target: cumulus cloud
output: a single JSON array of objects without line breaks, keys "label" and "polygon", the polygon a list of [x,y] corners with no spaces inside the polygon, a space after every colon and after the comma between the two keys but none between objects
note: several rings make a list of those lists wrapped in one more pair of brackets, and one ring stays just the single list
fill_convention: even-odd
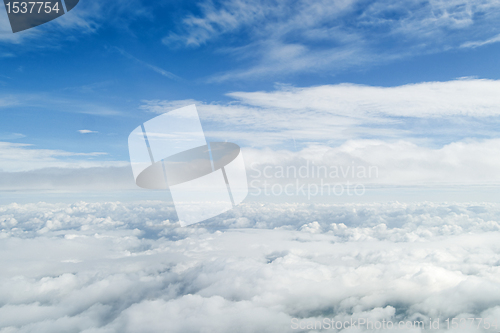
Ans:
[{"label": "cumulus cloud", "polygon": [[71,204],[13,204],[0,206],[0,219],[2,246],[0,250],[0,331],[5,332],[57,332],[61,331],[98,332],[184,332],[292,332],[292,317],[302,321],[343,320],[366,318],[373,320],[425,320],[441,317],[441,323],[448,317],[498,318],[500,295],[498,276],[498,248],[500,205],[491,203],[439,204],[435,203],[335,204],[286,204],[248,203],[209,221],[186,228],[179,227],[172,205],[162,202],[118,203],[78,203]]}]

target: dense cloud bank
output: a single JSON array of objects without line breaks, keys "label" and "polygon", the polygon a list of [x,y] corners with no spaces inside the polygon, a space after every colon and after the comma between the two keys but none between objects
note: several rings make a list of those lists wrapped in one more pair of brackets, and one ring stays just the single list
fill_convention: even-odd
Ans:
[{"label": "dense cloud bank", "polygon": [[[204,223],[184,228],[177,223],[174,207],[165,203],[148,201],[133,203],[13,204],[0,207],[0,332],[273,332],[300,332],[291,328],[293,317],[301,322],[366,318],[375,321],[415,321],[441,317],[441,330],[446,328],[444,320],[455,317],[500,318],[500,204],[400,204],[402,203],[331,205],[250,203]],[[344,330],[352,332],[364,331],[366,327]]]}]

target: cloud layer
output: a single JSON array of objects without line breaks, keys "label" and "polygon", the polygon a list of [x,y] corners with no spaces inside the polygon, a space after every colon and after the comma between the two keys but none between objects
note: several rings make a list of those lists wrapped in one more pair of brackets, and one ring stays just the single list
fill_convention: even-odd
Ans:
[{"label": "cloud layer", "polygon": [[498,204],[473,203],[463,204],[402,204],[398,203],[355,205],[265,204],[259,203],[247,204],[203,224],[181,229],[176,222],[174,208],[162,202],[120,203],[79,203],[70,204],[14,204],[0,207],[0,218],[2,246],[0,250],[0,332],[191,332],[291,332],[291,318],[307,320],[366,318],[373,320],[425,320],[437,318],[460,317],[498,318],[500,314],[499,262],[500,208]]},{"label": "cloud layer", "polygon": [[[312,145],[300,150],[243,148],[242,152],[246,166],[248,182],[253,190],[275,184],[291,187],[290,191],[294,192],[301,185],[315,184],[319,186],[323,184],[361,184],[365,186],[408,186],[412,187],[433,186],[437,189],[443,186],[498,186],[500,182],[500,158],[497,153],[500,149],[500,138],[489,140],[468,140],[451,143],[440,148],[432,148],[418,145],[408,141],[387,142],[380,140],[350,140],[336,147],[325,145]],[[0,190],[52,190],[97,191],[137,190],[131,168],[128,161],[97,161],[94,154],[77,154],[63,151],[36,149],[18,144],[0,144],[0,155],[3,160],[0,181]],[[393,188],[392,193],[398,194],[397,188]]]}]

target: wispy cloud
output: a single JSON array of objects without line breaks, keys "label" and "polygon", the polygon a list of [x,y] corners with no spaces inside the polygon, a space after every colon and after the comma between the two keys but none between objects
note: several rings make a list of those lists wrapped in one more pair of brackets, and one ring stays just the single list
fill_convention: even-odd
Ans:
[{"label": "wispy cloud", "polygon": [[227,95],[248,105],[271,108],[277,108],[291,110],[316,110],[344,116],[358,117],[379,116],[432,117],[455,116],[470,116],[477,117],[500,116],[500,110],[497,106],[500,102],[500,96],[496,93],[500,87],[500,81],[496,80],[462,78],[457,80],[442,82],[426,82],[390,87],[383,87],[349,84],[330,85],[301,88],[286,87],[282,89],[270,92],[234,92]]},{"label": "wispy cloud", "polygon": [[176,100],[172,101],[160,100],[144,100],[143,102],[144,104],[139,107],[142,111],[143,110],[150,112],[159,113],[164,113],[176,109],[186,106],[194,104],[198,104],[199,105],[204,103],[191,99],[187,100]]},{"label": "wispy cloud", "polygon": [[0,158],[1,162],[0,169],[6,172],[13,172],[28,171],[37,169],[53,167],[56,168],[79,168],[84,167],[111,166],[124,165],[123,162],[117,162],[97,161],[93,158],[108,155],[104,152],[93,152],[89,153],[71,152],[61,150],[43,149],[39,149],[30,144],[26,144],[5,142],[0,142]]},{"label": "wispy cloud", "polygon": [[18,96],[14,95],[7,95],[5,96],[0,96],[0,108],[5,107],[9,107],[21,104],[19,99]]},{"label": "wispy cloud", "polygon": [[85,129],[81,130],[78,130],[79,133],[83,134],[98,133],[97,131],[87,130],[89,129]]},{"label": "wispy cloud", "polygon": [[[216,81],[251,77],[312,71],[337,71],[348,67],[385,62],[422,53],[436,52],[459,47],[468,40],[481,38],[488,39],[493,34],[500,32],[496,23],[500,17],[500,4],[493,0],[482,0],[470,1],[460,0],[448,1],[434,0],[423,2],[418,0],[365,2],[354,0],[338,1],[312,0],[290,1],[228,0],[216,4],[208,0],[200,4],[201,14],[184,16],[178,30],[172,32],[163,39],[164,44],[197,47],[211,42],[222,51],[231,54],[240,61],[241,67],[209,78]],[[218,43],[222,36],[226,37],[224,45]]]},{"label": "wispy cloud", "polygon": [[479,41],[475,41],[463,43],[461,46],[463,48],[475,48],[486,45],[495,43],[500,42],[500,34],[485,40]]}]

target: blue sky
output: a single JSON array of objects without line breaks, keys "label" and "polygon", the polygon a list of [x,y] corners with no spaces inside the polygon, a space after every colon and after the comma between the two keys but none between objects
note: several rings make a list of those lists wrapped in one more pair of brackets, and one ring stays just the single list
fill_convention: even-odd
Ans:
[{"label": "blue sky", "polygon": [[[495,108],[500,69],[498,65],[500,46],[500,5],[494,1],[264,1],[160,1],[152,3],[138,0],[102,3],[94,0],[82,0],[76,8],[61,18],[24,32],[11,34],[3,9],[0,15],[0,113],[0,139],[9,158],[0,168],[7,171],[28,170],[38,163],[40,168],[58,166],[58,162],[72,161],[80,165],[121,165],[128,160],[127,138],[132,129],[161,112],[190,103],[196,103],[208,136],[214,140],[229,140],[249,148],[298,151],[317,145],[336,148],[351,140],[381,140],[386,144],[404,140],[424,149],[439,149],[455,143],[496,139],[500,113]],[[35,153],[51,157],[49,162],[29,157]],[[435,98],[443,103],[436,108],[431,91],[438,91]],[[285,104],[293,99],[302,109]],[[325,104],[309,107],[319,100],[325,100]],[[340,127],[326,127],[330,121]],[[414,111],[399,109],[400,104]],[[350,84],[345,93],[342,87]]]},{"label": "blue sky", "polygon": [[[83,0],[67,14],[47,24],[12,35],[4,9],[0,8],[0,279],[0,331],[5,332],[249,332],[297,332],[289,326],[293,317],[313,321],[331,318],[340,321],[366,319],[389,322],[440,319],[443,329],[447,318],[483,318],[482,323],[500,319],[499,256],[500,221],[500,70],[500,2],[496,0],[253,0],[202,1]],[[129,162],[127,140],[130,132],[146,121],[165,112],[194,103],[197,107],[208,141],[227,140],[241,145],[251,192],[245,201],[227,212],[190,227],[183,227],[168,191],[142,190],[136,186]],[[253,196],[265,182],[296,194],[294,186],[317,189],[323,177],[277,177],[280,168],[339,168],[344,177],[324,179],[341,186],[348,182],[367,190],[363,196],[307,195]],[[375,171],[372,177],[353,176],[353,167]],[[188,202],[188,210],[206,209],[200,202]],[[228,170],[229,190],[234,182]]]}]

